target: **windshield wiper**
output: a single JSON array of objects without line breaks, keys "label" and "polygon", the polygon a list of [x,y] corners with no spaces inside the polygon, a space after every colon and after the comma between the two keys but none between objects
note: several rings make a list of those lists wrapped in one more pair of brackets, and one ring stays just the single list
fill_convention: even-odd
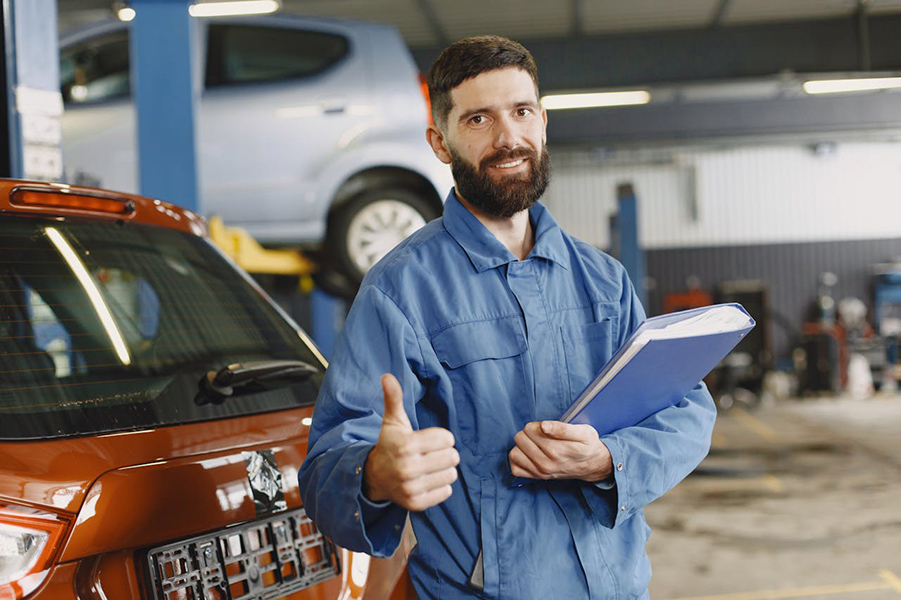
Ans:
[{"label": "windshield wiper", "polygon": [[193,399],[198,406],[210,403],[219,404],[229,397],[278,388],[304,381],[321,371],[317,368],[305,362],[296,360],[267,360],[231,364],[217,371],[210,370],[199,380],[197,396]]}]

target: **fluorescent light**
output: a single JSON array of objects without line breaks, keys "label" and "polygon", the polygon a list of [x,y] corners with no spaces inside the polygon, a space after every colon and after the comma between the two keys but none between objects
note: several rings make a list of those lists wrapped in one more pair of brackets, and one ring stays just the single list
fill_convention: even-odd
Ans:
[{"label": "fluorescent light", "polygon": [[277,0],[240,0],[229,2],[210,2],[194,4],[189,7],[190,16],[199,17],[234,16],[243,15],[266,14],[274,12],[279,9],[279,4]]},{"label": "fluorescent light", "polygon": [[647,104],[650,100],[649,92],[642,90],[630,91],[564,94],[550,95],[543,97],[541,101],[543,107],[548,110],[605,107]]},{"label": "fluorescent light", "polygon": [[132,21],[135,17],[136,13],[134,9],[130,7],[122,7],[117,12],[117,16],[119,20],[124,22],[128,22]]},{"label": "fluorescent light", "polygon": [[128,366],[131,362],[129,353],[123,338],[107,305],[101,293],[82,262],[72,247],[62,234],[55,227],[45,227],[44,231],[62,256],[88,296],[122,364]]},{"label": "fluorescent light", "polygon": [[828,80],[813,80],[804,82],[803,87],[804,91],[809,94],[817,94],[840,93],[864,91],[871,91],[887,89],[901,88],[901,77],[882,77],[877,78],[838,79]]}]

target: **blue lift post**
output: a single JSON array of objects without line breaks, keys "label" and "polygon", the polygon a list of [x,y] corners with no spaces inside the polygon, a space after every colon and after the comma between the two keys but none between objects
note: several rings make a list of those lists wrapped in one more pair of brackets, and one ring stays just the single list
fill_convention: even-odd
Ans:
[{"label": "blue lift post", "polygon": [[51,181],[60,181],[63,177],[60,118],[63,108],[59,85],[59,63],[56,0],[7,0],[2,3],[2,27],[6,104],[6,122],[8,155],[4,157],[4,176]]},{"label": "blue lift post", "polygon": [[165,200],[186,208],[199,212],[196,137],[196,116],[199,93],[199,81],[194,75],[196,54],[193,50],[196,38],[197,24],[189,13],[190,0],[132,0],[135,16],[131,24],[130,41],[132,88],[137,114],[139,177],[141,194]]},{"label": "blue lift post", "polygon": [[637,200],[632,183],[617,185],[618,213],[615,223],[616,231],[614,236],[618,238],[619,250],[619,259],[624,266],[635,288],[642,305],[647,309],[647,297],[645,281],[645,260],[644,253],[639,243],[638,213]]},{"label": "blue lift post", "polygon": [[347,303],[318,289],[314,289],[311,293],[311,305],[312,329],[311,334],[317,346],[326,358],[330,359],[334,351],[338,336],[343,327],[347,311]]},{"label": "blue lift post", "polygon": [[[140,190],[143,195],[162,199],[201,213],[197,170],[197,111],[201,85],[196,73],[200,66],[194,63],[200,53],[195,51],[198,43],[198,21],[188,13],[192,0],[132,0],[135,16],[131,24],[131,60],[132,86],[138,121],[138,146]],[[312,298],[312,337],[326,357],[330,356],[343,323],[346,304],[315,289]]]}]

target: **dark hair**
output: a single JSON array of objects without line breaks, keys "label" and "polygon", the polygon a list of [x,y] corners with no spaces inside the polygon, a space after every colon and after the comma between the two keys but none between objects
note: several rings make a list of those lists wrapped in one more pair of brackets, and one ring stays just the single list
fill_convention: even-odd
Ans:
[{"label": "dark hair", "polygon": [[534,59],[527,49],[517,42],[501,36],[487,35],[466,38],[456,42],[443,50],[431,67],[428,74],[428,82],[433,122],[440,127],[444,127],[453,105],[450,92],[466,80],[488,71],[512,67],[522,69],[530,75],[538,91],[538,80],[537,69]]}]

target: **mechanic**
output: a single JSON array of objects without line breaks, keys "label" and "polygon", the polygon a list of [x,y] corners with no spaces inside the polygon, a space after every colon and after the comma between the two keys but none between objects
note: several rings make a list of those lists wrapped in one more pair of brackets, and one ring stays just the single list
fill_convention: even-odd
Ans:
[{"label": "mechanic", "polygon": [[425,134],[438,159],[451,165],[455,186],[447,198],[443,216],[411,235],[368,273],[350,311],[315,408],[307,458],[299,475],[303,505],[323,533],[344,548],[385,557],[397,550],[408,514],[418,543],[410,555],[409,572],[419,598],[598,599],[646,598],[651,571],[644,548],[649,534],[642,508],[681,481],[707,455],[715,414],[714,401],[701,383],[679,403],[633,426],[600,437],[593,427],[555,421],[646,316],[623,267],[609,256],[565,233],[539,201],[549,182],[545,112],[539,104],[537,69],[531,54],[519,44],[503,37],[481,36],[462,40],[443,50],[428,74],[434,122]]}]

